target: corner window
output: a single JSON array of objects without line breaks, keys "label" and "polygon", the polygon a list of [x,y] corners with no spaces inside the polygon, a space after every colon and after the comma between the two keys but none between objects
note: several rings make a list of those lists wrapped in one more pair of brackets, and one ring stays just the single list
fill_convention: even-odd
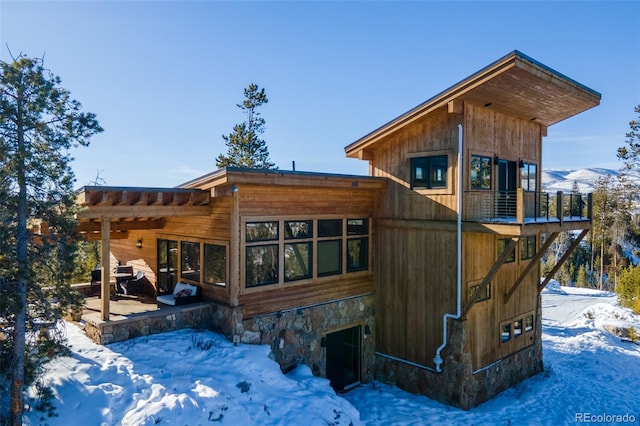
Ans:
[{"label": "corner window", "polygon": [[181,241],[181,277],[184,279],[200,283],[200,243]]},{"label": "corner window", "polygon": [[[497,253],[498,257],[502,254],[511,240],[512,239],[509,238],[505,239],[498,239],[497,242]],[[515,246],[514,248],[511,252],[507,257],[505,261],[505,263],[510,263],[515,261]]]},{"label": "corner window", "polygon": [[491,189],[492,161],[490,157],[476,155],[472,155],[471,158],[470,168],[471,186],[472,189]]},{"label": "corner window", "polygon": [[532,192],[536,191],[537,169],[537,165],[532,163],[521,163],[523,167],[521,169],[521,187],[526,191]]},{"label": "corner window", "polygon": [[222,245],[204,244],[204,266],[203,264],[204,283],[212,285],[225,286],[226,284],[226,247]]},{"label": "corner window", "polygon": [[411,158],[411,188],[418,189],[447,188],[447,179],[448,159],[447,155],[441,155],[437,156]]},{"label": "corner window", "polygon": [[533,258],[536,252],[536,236],[528,236],[524,237],[520,240],[521,260]]}]

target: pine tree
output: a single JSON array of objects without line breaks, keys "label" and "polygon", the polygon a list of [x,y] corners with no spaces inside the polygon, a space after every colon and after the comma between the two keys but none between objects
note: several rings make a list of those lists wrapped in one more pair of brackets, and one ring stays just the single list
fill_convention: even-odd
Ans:
[{"label": "pine tree", "polygon": [[638,114],[638,118],[629,122],[630,130],[626,135],[625,134],[627,146],[619,147],[617,153],[618,159],[624,162],[625,169],[631,170],[640,168],[640,104],[634,108],[635,113]]},{"label": "pine tree", "polygon": [[102,130],[94,114],[81,112],[81,104],[70,98],[69,92],[60,86],[61,79],[44,68],[43,60],[30,58],[20,55],[11,62],[0,61],[0,232],[0,317],[4,320],[0,326],[1,345],[0,362],[0,395],[11,395],[0,399],[0,422],[15,425],[22,424],[25,388],[37,382],[43,364],[51,357],[64,351],[62,335],[56,332],[57,321],[70,309],[79,308],[82,298],[67,285],[67,278],[71,275],[78,237],[74,217],[76,211],[73,173],[70,167],[71,158],[69,151],[71,147],[88,145],[90,137]]},{"label": "pine tree", "polygon": [[220,154],[216,159],[216,164],[218,168],[230,166],[264,169],[277,169],[274,163],[270,162],[268,149],[265,141],[258,137],[264,132],[265,121],[256,109],[268,102],[264,88],[260,89],[258,85],[251,83],[244,91],[245,100],[237,105],[243,112],[246,118],[244,122],[235,125],[232,132],[228,135],[222,136],[228,149],[227,154]]}]

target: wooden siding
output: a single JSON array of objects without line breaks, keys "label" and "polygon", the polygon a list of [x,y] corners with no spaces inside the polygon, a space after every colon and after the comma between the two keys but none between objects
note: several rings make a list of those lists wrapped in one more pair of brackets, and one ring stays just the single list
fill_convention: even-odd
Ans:
[{"label": "wooden siding", "polygon": [[[472,155],[480,155],[492,158],[496,156],[505,160],[517,162],[521,160],[528,163],[533,163],[537,165],[537,174],[536,191],[540,190],[540,179],[542,168],[541,162],[542,154],[542,127],[537,123],[515,118],[496,112],[489,107],[484,107],[465,103],[464,112],[464,173],[463,190],[465,194],[463,204],[464,220],[472,220],[481,217],[491,217],[495,195],[498,185],[497,179],[498,175],[497,165],[492,164],[492,182],[490,190],[472,190],[470,180],[470,159]],[[520,175],[515,178],[519,188],[520,185]],[[519,167],[516,173],[521,173]]]},{"label": "wooden siding", "polygon": [[243,315],[245,319],[264,314],[288,310],[327,302],[372,293],[374,289],[372,273],[355,273],[350,276],[333,279],[326,277],[316,282],[303,285],[291,284],[282,288],[275,289],[265,286],[262,291],[239,295],[239,301],[243,308]]},{"label": "wooden siding", "polygon": [[455,313],[456,287],[456,236],[455,232],[438,232],[403,227],[401,223],[376,228],[376,297],[377,301],[376,314],[376,345],[379,352],[433,368],[433,359],[436,349],[442,342],[442,317],[445,312]]},{"label": "wooden siding", "polygon": [[[457,176],[457,164],[456,155],[458,139],[458,131],[457,124],[461,122],[461,115],[448,113],[446,108],[442,108],[432,115],[396,132],[377,148],[372,154],[371,167],[374,176],[387,178],[391,181],[378,213],[378,217],[385,218],[435,220],[455,220]],[[418,156],[443,155],[448,154],[448,183],[446,189],[423,190],[417,191],[410,189],[410,158]]]},{"label": "wooden siding", "polygon": [[[130,231],[126,240],[111,240],[111,250],[114,256],[123,264],[129,264],[134,266],[134,270],[143,270],[150,281],[156,286],[157,252],[157,239],[165,239],[199,241],[216,241],[225,243],[228,247],[231,236],[230,232],[232,197],[218,197],[212,200],[211,214],[207,216],[175,217],[166,218],[163,229]],[[207,285],[202,285],[202,293],[203,297],[229,304],[229,287],[231,283],[227,281],[227,287],[219,287]],[[138,249],[135,242],[142,238],[142,248]]]},{"label": "wooden siding", "polygon": [[[536,311],[537,297],[537,286],[540,276],[539,268],[534,267],[510,300],[505,304],[505,295],[530,261],[520,259],[520,243],[516,245],[515,261],[503,265],[491,283],[489,300],[476,302],[471,308],[465,320],[468,324],[472,360],[474,370],[481,368],[520,349],[533,344],[532,333],[524,333],[518,337],[513,337],[506,343],[500,341],[500,325],[505,322],[516,320]],[[463,249],[464,255],[463,261],[464,305],[471,295],[471,287],[478,284],[491,268],[497,259],[497,239],[507,237],[488,234],[465,233]]]}]

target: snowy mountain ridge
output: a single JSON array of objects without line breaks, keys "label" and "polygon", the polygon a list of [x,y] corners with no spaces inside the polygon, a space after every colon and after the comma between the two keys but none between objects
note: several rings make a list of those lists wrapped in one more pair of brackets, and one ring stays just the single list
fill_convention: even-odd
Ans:
[{"label": "snowy mountain ridge", "polygon": [[573,188],[574,182],[577,183],[579,191],[583,193],[593,192],[594,187],[597,180],[608,175],[616,178],[620,173],[616,170],[601,168],[586,168],[575,170],[544,170],[542,173],[542,187],[544,191],[558,191],[571,192]]}]

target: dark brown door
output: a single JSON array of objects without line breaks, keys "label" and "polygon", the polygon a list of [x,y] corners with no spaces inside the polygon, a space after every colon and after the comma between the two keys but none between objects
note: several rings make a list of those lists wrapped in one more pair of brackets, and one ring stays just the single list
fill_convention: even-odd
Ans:
[{"label": "dark brown door", "polygon": [[330,381],[330,383],[336,392],[341,392],[357,386],[360,382],[361,348],[361,326],[357,326],[351,328],[328,334],[326,338],[326,376]]}]

